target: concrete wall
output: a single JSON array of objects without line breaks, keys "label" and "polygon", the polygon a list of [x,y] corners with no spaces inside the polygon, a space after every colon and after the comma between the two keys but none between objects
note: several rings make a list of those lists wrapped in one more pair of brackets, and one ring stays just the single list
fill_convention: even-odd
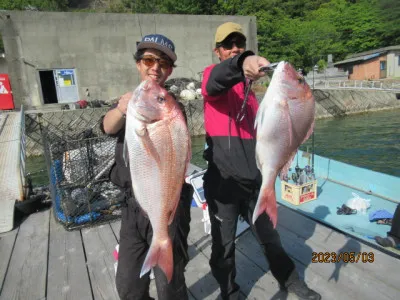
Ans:
[{"label": "concrete wall", "polygon": [[314,95],[316,103],[316,119],[347,115],[351,114],[388,109],[393,109],[400,108],[400,95],[393,92],[380,91],[346,90],[339,90],[315,90]]},{"label": "concrete wall", "polygon": [[170,78],[179,77],[189,77],[199,79],[198,74],[208,65],[217,61],[212,51],[215,29],[225,21],[233,21],[242,25],[248,38],[247,48],[257,52],[256,17],[234,16],[153,15],[147,14],[111,14],[8,11],[0,12],[2,21],[1,28],[14,96],[17,108],[22,103],[29,107],[43,104],[42,94],[38,70],[69,68],[76,68],[80,99],[86,99],[85,91],[88,87],[92,99],[108,100],[119,96],[135,87],[140,80],[133,58],[136,43],[144,35],[155,32],[164,34],[174,41],[178,58],[177,67]]}]

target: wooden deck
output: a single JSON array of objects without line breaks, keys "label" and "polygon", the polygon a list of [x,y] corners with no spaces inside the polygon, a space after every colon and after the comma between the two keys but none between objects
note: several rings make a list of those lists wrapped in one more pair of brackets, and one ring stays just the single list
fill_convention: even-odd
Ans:
[{"label": "wooden deck", "polygon": [[[118,241],[120,221],[95,227],[69,232],[54,220],[51,209],[29,215],[15,230],[0,235],[0,300],[18,299],[22,300],[65,299],[118,299],[115,284],[113,250]],[[400,260],[392,257],[303,216],[288,208],[279,206],[278,228],[282,241],[287,251],[294,260],[301,275],[305,277],[308,284],[320,292],[325,299],[400,299]],[[237,280],[241,287],[244,299],[279,299],[286,299],[285,295],[279,294],[277,284],[270,272],[261,250],[251,232],[247,230],[238,238],[236,254],[237,268]],[[201,209],[192,207],[192,217],[190,237],[190,260],[186,272],[186,279],[191,299],[218,299],[219,290],[208,265],[211,249],[210,237],[204,234]],[[311,263],[312,252],[346,252],[372,252],[375,259],[373,263]],[[152,282],[151,293],[155,297],[155,288]]]},{"label": "wooden deck", "polygon": [[4,112],[0,111],[0,233],[7,232],[13,228],[14,212],[15,199],[23,200],[24,196],[23,189],[24,177],[20,175],[25,173],[24,164],[21,164],[21,142],[23,141],[21,131],[24,125],[23,120],[23,109],[20,111]]}]

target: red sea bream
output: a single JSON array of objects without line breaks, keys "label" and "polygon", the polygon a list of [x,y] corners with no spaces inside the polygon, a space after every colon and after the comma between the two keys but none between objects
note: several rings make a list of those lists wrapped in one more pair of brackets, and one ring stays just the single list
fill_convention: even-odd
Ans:
[{"label": "red sea bream", "polygon": [[169,226],[173,221],[180,197],[180,193],[191,154],[191,144],[190,135],[182,112],[176,100],[153,80],[149,80],[141,83],[136,89],[128,105],[126,120],[125,147],[125,152],[128,156],[133,190],[136,199],[140,206],[149,217],[153,231],[152,241],[143,265],[140,276],[149,272],[151,268],[157,265],[163,270],[169,283],[173,273],[173,253],[172,240],[169,234]]},{"label": "red sea bream", "polygon": [[267,213],[275,228],[277,221],[277,207],[275,189],[276,176],[280,173],[281,179],[286,176],[291,163],[299,146],[309,138],[313,131],[314,126],[315,102],[310,88],[303,77],[295,70],[291,64],[282,61],[278,65],[275,70],[267,91],[260,105],[255,122],[255,127],[257,128],[256,145],[256,157],[257,165],[262,175],[262,185],[253,216],[253,224],[257,220],[258,216],[264,212]]}]

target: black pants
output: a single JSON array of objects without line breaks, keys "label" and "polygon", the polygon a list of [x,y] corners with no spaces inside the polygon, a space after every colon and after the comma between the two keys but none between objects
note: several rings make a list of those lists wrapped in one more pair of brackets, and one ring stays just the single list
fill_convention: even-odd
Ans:
[{"label": "black pants", "polygon": [[[122,214],[119,247],[118,264],[116,279],[116,285],[119,296],[122,300],[143,300],[152,299],[149,295],[150,275],[149,273],[140,278],[139,277],[142,266],[147,253],[150,246],[153,233],[150,221],[133,198],[128,197],[126,204],[122,209]],[[170,233],[173,238],[173,257],[174,263],[173,276],[170,283],[168,284],[166,277],[161,269],[157,267],[154,268],[155,281],[159,300],[164,300],[188,299],[187,289],[184,276],[184,271],[188,261],[187,249],[188,249],[187,239],[190,229],[189,225],[190,221],[190,209],[193,193],[193,189],[190,185],[184,184],[179,205],[177,209],[175,220],[170,226]]]},{"label": "black pants", "polygon": [[396,238],[400,240],[400,205],[399,203],[395,211],[392,221],[391,229],[388,233],[388,235]]},{"label": "black pants", "polygon": [[253,233],[262,247],[272,273],[282,287],[296,267],[283,248],[281,243],[279,234],[274,228],[267,214],[264,213],[259,216],[254,226],[251,222],[259,191],[258,185],[250,186],[242,185],[235,181],[230,179],[222,179],[217,172],[212,169],[208,169],[204,176],[204,190],[209,210],[211,226],[212,244],[212,250],[210,262],[212,273],[220,285],[222,299],[239,299],[239,287],[235,281],[236,274],[235,257],[235,240],[238,217],[240,214],[250,225]]}]

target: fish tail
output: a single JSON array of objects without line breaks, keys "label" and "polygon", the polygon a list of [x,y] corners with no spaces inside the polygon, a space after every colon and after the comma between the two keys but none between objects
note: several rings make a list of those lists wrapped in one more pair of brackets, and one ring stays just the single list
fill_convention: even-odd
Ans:
[{"label": "fish tail", "polygon": [[277,208],[275,190],[274,184],[270,186],[262,185],[255,208],[253,213],[253,217],[252,221],[254,225],[256,221],[259,216],[264,212],[268,215],[272,223],[274,228],[276,228],[277,220]]},{"label": "fish tail", "polygon": [[140,273],[140,278],[151,270],[151,268],[157,265],[159,266],[166,276],[168,283],[172,280],[173,266],[173,258],[172,243],[170,238],[167,239],[163,241],[154,244],[152,243],[147,254]]}]

